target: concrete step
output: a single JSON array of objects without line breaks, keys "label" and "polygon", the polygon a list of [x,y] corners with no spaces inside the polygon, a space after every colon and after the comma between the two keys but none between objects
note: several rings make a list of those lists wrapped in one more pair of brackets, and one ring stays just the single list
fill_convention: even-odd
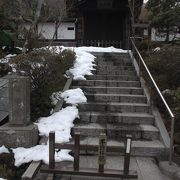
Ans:
[{"label": "concrete step", "polygon": [[110,103],[102,103],[104,102],[98,103],[93,102],[89,102],[87,103],[83,103],[79,104],[79,110],[82,111],[95,111],[95,112],[99,111],[103,113],[106,112],[114,112],[118,113],[127,112],[132,112],[147,113],[151,113],[151,109],[150,109],[149,105],[141,103],[114,103],[116,102]]},{"label": "concrete step", "polygon": [[119,58],[117,59],[122,58],[129,58],[129,53],[127,52],[123,53],[125,52],[121,53],[113,52],[91,52],[92,54],[98,58],[100,58],[98,57],[107,59],[112,58],[110,59],[114,58],[116,59]]},{"label": "concrete step", "polygon": [[126,81],[137,81],[139,80],[137,76],[131,76],[123,75],[125,76],[121,75],[90,75],[85,77],[87,78],[85,79],[90,80],[111,80]]},{"label": "concrete step", "polygon": [[[165,147],[163,143],[158,140],[153,140],[149,141],[143,140],[142,141],[138,140],[132,140],[131,151],[131,155],[138,156],[156,156],[160,154],[165,151]],[[125,146],[125,141],[118,141],[107,138],[107,153],[108,155],[113,154],[124,154]],[[88,145],[99,146],[99,138],[97,137],[85,137],[80,140],[80,144],[83,145]],[[98,154],[98,151],[96,150],[90,149],[92,150],[81,150],[80,153],[83,154]],[[67,144],[74,144],[74,139],[73,139]],[[111,147],[112,149],[112,150],[110,149]]]},{"label": "concrete step", "polygon": [[89,123],[87,124],[79,124],[75,125],[72,129],[72,134],[74,135],[75,132],[80,132],[82,137],[97,137],[102,133],[106,133],[108,138],[111,139],[116,140],[120,140],[125,139],[127,134],[131,134],[134,141],[135,140],[154,140],[159,138],[159,131],[155,126],[149,125],[130,125],[132,126],[126,125],[118,125],[108,124],[104,125],[95,123]]},{"label": "concrete step", "polygon": [[[91,87],[85,86],[81,86],[80,88],[86,93],[96,93],[111,94],[127,94],[142,95],[144,94],[144,90],[142,88],[134,87],[103,87],[99,86],[101,87],[97,86]],[[79,87],[80,86],[72,86],[73,89],[74,87],[74,89]]]},{"label": "concrete step", "polygon": [[8,113],[9,109],[9,98],[7,97],[0,97],[0,111],[7,111]]},{"label": "concrete step", "polygon": [[141,85],[139,81],[122,81],[106,80],[85,80],[87,81],[83,80],[79,80],[81,81],[75,81],[74,80],[73,85],[84,86],[97,86],[112,87],[140,87]]},{"label": "concrete step", "polygon": [[133,70],[120,70],[122,71],[114,70],[92,70],[92,73],[95,75],[126,75],[133,76],[137,76],[136,72]]},{"label": "concrete step", "polygon": [[95,67],[97,70],[110,70],[108,69],[113,70],[119,70],[117,71],[126,70],[134,70],[134,68],[131,64],[131,66],[111,66],[104,65]]},{"label": "concrete step", "polygon": [[117,113],[95,112],[90,112],[86,111],[88,112],[80,112],[79,114],[80,118],[79,120],[80,122],[91,123],[95,123],[104,124],[108,123],[119,124],[149,124],[153,125],[154,123],[154,116],[146,113]]},{"label": "concrete step", "polygon": [[[142,157],[135,156],[137,157],[132,156],[130,160],[130,168],[129,166],[130,171],[136,171],[138,174],[138,178],[135,180],[172,180],[172,178],[170,178],[163,174],[159,168],[158,165],[155,160],[154,157]],[[124,156],[122,155],[108,155],[106,158],[105,170],[105,174],[108,170],[108,169],[112,169],[117,170],[120,174],[124,168]],[[55,180],[119,180],[133,180],[133,178],[117,178],[107,177],[87,176],[67,175],[60,175],[56,174],[55,176]],[[80,158],[80,170],[81,172],[82,168],[95,169],[96,173],[98,170],[98,155],[86,155],[88,156],[81,155]],[[72,162],[65,162],[62,164],[59,163],[59,166],[57,165],[58,168],[61,168],[69,170],[69,169],[74,167]],[[41,178],[44,179],[46,178]]]},{"label": "concrete step", "polygon": [[124,61],[124,59],[120,60],[116,60],[104,61],[98,59],[98,60],[95,61],[95,64],[99,66],[105,66],[103,65],[108,66],[131,66],[132,64],[132,63],[129,59],[125,59]]},{"label": "concrete step", "polygon": [[147,99],[145,95],[135,95],[119,94],[85,94],[88,100],[88,102],[124,102],[141,103],[147,103]]}]

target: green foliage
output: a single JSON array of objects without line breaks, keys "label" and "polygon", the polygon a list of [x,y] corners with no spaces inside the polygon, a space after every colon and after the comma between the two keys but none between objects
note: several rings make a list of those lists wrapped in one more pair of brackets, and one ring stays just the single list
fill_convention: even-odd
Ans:
[{"label": "green foliage", "polygon": [[[175,128],[176,132],[180,132],[180,60],[179,62],[180,56],[180,46],[174,45],[169,45],[171,44],[162,46],[160,51],[156,52],[151,51],[150,56],[149,55],[145,57],[145,59],[146,63],[156,82],[161,91],[162,91],[165,98],[168,104],[173,111],[176,117],[176,124]],[[155,90],[150,82],[147,77],[145,77],[149,86],[151,87],[151,96],[154,100],[154,102],[159,108],[163,116],[167,113],[163,104],[162,101],[157,94],[156,90]],[[170,128],[170,122],[167,123],[167,128]],[[166,118],[168,117],[170,116],[166,116]]]},{"label": "green foliage", "polygon": [[54,52],[54,53],[47,50],[37,50],[31,52],[27,54],[22,54],[18,56],[14,59],[13,63],[16,64],[17,73],[20,75],[25,75],[30,77],[31,79],[31,119],[34,121],[43,116],[48,116],[52,107],[50,100],[50,96],[53,92],[61,90],[64,85],[66,80],[64,76],[65,71],[72,67],[75,56],[73,52],[68,50],[63,51],[63,52],[58,54]]},{"label": "green foliage", "polygon": [[179,62],[180,56],[180,46],[172,45],[167,45],[163,47],[162,46],[161,50],[155,53],[156,52],[151,52],[150,57],[146,59],[146,61],[151,72],[158,82],[158,83],[162,90],[167,89],[175,89],[179,87],[180,85],[180,67],[180,60]]},{"label": "green foliage", "polygon": [[158,28],[160,32],[161,31],[166,31],[166,39],[168,42],[168,37],[170,32],[174,32],[175,33],[176,29],[175,31],[174,27],[179,27],[180,17],[180,9],[179,0],[163,0],[159,1],[155,0],[149,0],[147,6],[147,7],[151,13],[150,19],[151,23],[152,26]]}]

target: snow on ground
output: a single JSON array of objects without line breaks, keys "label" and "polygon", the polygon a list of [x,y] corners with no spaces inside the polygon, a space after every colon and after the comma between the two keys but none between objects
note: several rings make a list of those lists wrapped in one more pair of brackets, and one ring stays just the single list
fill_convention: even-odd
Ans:
[{"label": "snow on ground", "polygon": [[[37,145],[37,146],[29,148],[23,148],[21,147],[14,149],[13,150],[15,161],[15,166],[19,167],[21,164],[26,163],[33,161],[38,161],[42,160],[45,164],[49,164],[49,146],[47,145]],[[67,161],[71,161],[73,160],[72,156],[69,155],[70,150],[62,150],[58,152],[55,152],[55,161],[58,162],[66,160]]]},{"label": "snow on ground", "polygon": [[70,132],[74,124],[73,123],[74,119],[78,117],[78,110],[76,106],[69,106],[55,113],[48,117],[46,117],[40,118],[37,124],[40,136],[44,136],[48,137],[50,131],[55,131],[56,136],[55,138],[58,143],[68,142],[69,141],[71,137]]},{"label": "snow on ground", "polygon": [[4,145],[0,147],[0,154],[5,153],[9,153],[9,151]]},{"label": "snow on ground", "polygon": [[[105,52],[122,53],[126,53],[129,51],[125,50],[119,49],[112,47],[105,47],[107,48],[99,47],[91,47],[93,46],[87,47],[71,47],[57,46],[53,46],[48,49],[52,51],[53,52],[58,53],[66,49],[68,49],[74,51],[76,55],[76,59],[74,65],[69,71],[74,77],[72,78],[75,80],[86,80],[85,75],[92,75],[92,71],[96,65],[94,64],[95,62],[95,56],[90,53],[93,52]],[[48,48],[49,47],[45,47],[44,49]]]},{"label": "snow on ground", "polygon": [[76,104],[87,102],[87,98],[85,96],[83,92],[80,88],[75,88],[77,89],[71,89],[67,90],[61,94],[61,97],[65,99],[63,100],[67,101],[65,102],[68,103],[75,105],[78,105]]},{"label": "snow on ground", "polygon": [[85,75],[92,75],[92,70],[96,70],[94,69],[95,63],[94,65],[95,60],[95,56],[94,56],[91,54],[87,52],[80,50],[77,48],[75,49],[76,57],[76,58],[73,68],[72,68],[69,70],[72,75],[73,75],[73,79],[76,80],[86,80]]},{"label": "snow on ground", "polygon": [[[40,118],[36,125],[38,126],[39,134],[40,136],[44,136],[48,137],[50,131],[55,131],[55,141],[58,143],[63,143],[68,142],[71,138],[70,132],[72,127],[74,126],[73,122],[78,116],[79,118],[77,106],[69,106],[53,114],[48,117],[44,117]],[[84,75],[92,75],[91,71],[93,70],[95,65],[94,62],[95,57],[89,52],[111,52],[124,53],[128,52],[121,49],[117,49],[112,47],[107,48],[91,47],[80,47],[76,48],[70,47],[71,48],[66,48],[62,46],[49,47],[53,52],[58,53],[65,49],[69,49],[73,50],[76,54],[76,59],[73,67],[69,70],[73,75],[75,79],[85,79]],[[20,167],[20,165],[28,162],[41,160],[48,165],[49,145],[39,145],[29,148],[25,148],[21,147],[12,149],[14,154],[15,160],[15,165]],[[58,92],[58,98],[60,98],[59,95],[68,103],[75,105],[79,103],[86,102],[87,100],[80,88],[72,90],[68,90],[62,93]],[[56,162],[64,160],[74,160],[69,154],[69,150],[57,151],[55,155]],[[54,94],[52,99],[53,101],[55,96]],[[54,101],[55,104],[58,101]]]},{"label": "snow on ground", "polygon": [[[37,124],[39,131],[40,136],[44,136],[48,137],[50,131],[55,131],[55,141],[58,143],[62,143],[69,142],[69,141],[71,137],[70,133],[73,126],[73,122],[75,118],[79,117],[78,114],[78,110],[76,106],[69,106],[55,113],[48,117],[44,117],[39,120]],[[39,145],[29,148],[25,148],[21,147],[13,149],[12,149],[14,154],[15,162],[15,166],[19,166],[25,163],[27,163],[33,161],[37,161],[41,160],[45,163],[48,164],[49,151],[49,147],[48,144],[46,145]],[[61,150],[63,151],[56,152],[55,157],[56,162],[59,162],[64,160],[71,161],[74,159],[68,153],[71,151],[67,150]]]},{"label": "snow on ground", "polygon": [[112,47],[104,47],[106,48],[102,47],[95,47],[89,46],[91,47],[87,47],[83,46],[85,47],[81,47],[75,48],[81,51],[92,52],[106,52],[121,53],[126,53],[129,51],[125,50],[124,50]]},{"label": "snow on ground", "polygon": [[8,63],[10,59],[18,55],[16,54],[8,54],[8,55],[1,59],[0,58],[0,63]]},{"label": "snow on ground", "polygon": [[0,178],[0,180],[5,180],[7,179]]},{"label": "snow on ground", "polygon": [[[76,59],[73,68],[70,69],[70,73],[72,73],[74,77],[72,78],[75,80],[86,80],[85,75],[92,75],[92,72],[90,71],[94,70],[94,68],[95,64],[94,63],[96,57],[90,53],[93,52],[110,52],[121,53],[125,53],[128,51],[120,49],[119,49],[112,47],[103,48],[101,47],[78,47],[73,49],[76,54]],[[64,48],[63,46],[62,49]]]}]

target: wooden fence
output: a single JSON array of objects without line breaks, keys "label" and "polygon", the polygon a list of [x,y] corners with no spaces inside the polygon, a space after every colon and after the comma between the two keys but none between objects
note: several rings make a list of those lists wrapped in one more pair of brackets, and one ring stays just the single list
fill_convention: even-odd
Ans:
[{"label": "wooden fence", "polygon": [[[41,174],[42,173],[46,173],[50,175],[51,179],[54,179],[54,174],[63,174],[70,175],[89,176],[104,177],[119,178],[131,178],[136,179],[138,178],[137,171],[129,170],[130,163],[131,145],[131,135],[127,136],[125,152],[124,161],[124,170],[104,169],[104,166],[106,162],[106,157],[107,145],[106,147],[107,142],[107,138],[105,134],[101,134],[99,140],[99,146],[93,145],[81,145],[80,142],[80,133],[75,133],[74,140],[74,144],[61,144],[55,143],[55,132],[50,132],[49,135],[49,167],[45,168],[45,167],[40,169]],[[74,155],[74,159],[73,168],[68,167],[66,170],[64,167],[60,168],[56,168],[55,165],[55,149],[69,149],[73,151]],[[94,149],[98,150],[98,161],[99,167],[98,169],[90,168],[80,168],[80,150],[89,150],[91,149],[95,150]]]},{"label": "wooden fence", "polygon": [[113,46],[117,48],[122,48],[122,42],[117,40],[78,40],[78,46],[88,46],[103,47],[108,47]]}]

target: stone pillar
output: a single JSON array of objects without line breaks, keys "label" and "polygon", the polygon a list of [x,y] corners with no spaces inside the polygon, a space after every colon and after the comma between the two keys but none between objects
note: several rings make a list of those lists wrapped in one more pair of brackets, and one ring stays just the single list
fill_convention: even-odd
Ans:
[{"label": "stone pillar", "polygon": [[19,76],[12,74],[14,75],[9,75],[4,78],[8,80],[9,80],[9,112],[8,110],[9,118],[9,122],[1,126],[0,127],[0,146],[4,145],[7,147],[13,148],[20,147],[27,147],[25,148],[31,147],[36,145],[38,141],[38,131],[37,126],[30,121],[30,79],[27,77]]},{"label": "stone pillar", "polygon": [[15,75],[11,75],[10,77],[9,75],[9,124],[12,125],[24,126],[29,124],[30,122],[30,81],[29,77],[19,76]]}]

